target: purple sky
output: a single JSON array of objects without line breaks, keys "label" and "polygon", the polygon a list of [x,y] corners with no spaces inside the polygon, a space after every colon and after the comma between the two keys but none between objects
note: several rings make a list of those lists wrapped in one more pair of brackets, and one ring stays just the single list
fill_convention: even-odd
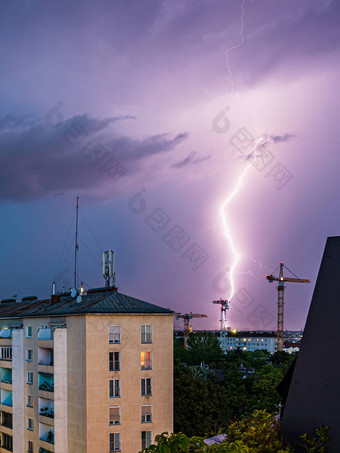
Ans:
[{"label": "purple sky", "polygon": [[[218,328],[219,310],[210,301],[229,295],[228,270],[233,264],[233,255],[225,235],[218,209],[232,192],[249,161],[253,140],[260,136],[261,159],[247,171],[243,184],[226,211],[227,224],[241,258],[235,274],[236,293],[226,318],[233,328],[272,329],[276,327],[276,284],[269,285],[263,275],[272,272],[281,260],[299,276],[312,279],[311,285],[287,284],[285,327],[303,329],[326,238],[340,233],[340,219],[338,198],[340,161],[338,108],[339,104],[340,3],[334,0],[244,0],[179,0],[52,2],[28,0],[0,4],[1,92],[0,121],[0,190],[1,216],[0,297],[35,295],[48,298],[55,277],[58,289],[72,287],[72,248],[75,200],[80,195],[79,279],[91,286],[102,286],[101,250],[115,249],[117,283],[121,292],[182,312],[208,313],[208,319],[193,321],[193,328]],[[190,260],[199,247],[202,260]],[[96,244],[86,224],[96,236]]]}]

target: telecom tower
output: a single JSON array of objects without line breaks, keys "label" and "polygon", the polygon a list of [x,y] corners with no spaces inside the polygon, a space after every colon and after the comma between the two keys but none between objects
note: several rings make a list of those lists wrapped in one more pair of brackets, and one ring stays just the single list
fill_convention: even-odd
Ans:
[{"label": "telecom tower", "polygon": [[115,254],[112,250],[108,250],[104,252],[103,253],[102,259],[103,269],[103,276],[105,280],[105,287],[111,287],[111,278],[112,280],[112,286],[115,287]]}]

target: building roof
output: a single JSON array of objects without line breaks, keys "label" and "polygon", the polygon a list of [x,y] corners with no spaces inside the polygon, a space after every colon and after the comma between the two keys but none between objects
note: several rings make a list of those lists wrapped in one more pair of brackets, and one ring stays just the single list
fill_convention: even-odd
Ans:
[{"label": "building roof", "polygon": [[227,334],[227,338],[246,338],[244,337],[251,338],[276,338],[277,336],[278,335],[274,332],[270,331],[238,331],[234,333],[232,331],[228,331]]},{"label": "building roof", "polygon": [[19,302],[14,301],[6,302],[2,301],[0,305],[0,319],[7,318],[37,317],[94,314],[172,314],[173,311],[118,292],[117,290],[104,288],[95,290],[89,290],[87,294],[82,295],[82,300],[78,303],[76,298],[72,298],[70,294],[58,294],[53,296],[49,299],[41,300],[32,299]]}]

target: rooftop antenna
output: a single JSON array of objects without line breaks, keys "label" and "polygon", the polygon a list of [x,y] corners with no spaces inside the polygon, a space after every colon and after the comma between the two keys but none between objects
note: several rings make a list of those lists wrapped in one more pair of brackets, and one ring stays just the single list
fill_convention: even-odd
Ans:
[{"label": "rooftop antenna", "polygon": [[112,279],[112,285],[115,286],[115,269],[114,271],[115,263],[115,254],[112,250],[108,250],[104,252],[103,253],[102,259],[103,269],[103,276],[105,280],[105,287],[109,288],[111,285],[111,277]]},{"label": "rooftop antenna", "polygon": [[76,215],[76,223],[75,242],[75,249],[74,268],[74,288],[78,287],[77,286],[77,255],[79,247],[78,242],[78,222],[79,202],[79,196],[77,196]]}]

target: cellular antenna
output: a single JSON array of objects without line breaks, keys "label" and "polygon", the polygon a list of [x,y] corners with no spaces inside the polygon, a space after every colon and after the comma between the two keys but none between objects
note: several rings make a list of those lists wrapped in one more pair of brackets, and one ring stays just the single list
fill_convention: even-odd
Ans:
[{"label": "cellular antenna", "polygon": [[76,213],[76,222],[75,241],[75,246],[74,265],[74,288],[78,287],[77,286],[77,255],[79,247],[78,242],[78,223],[79,203],[79,196],[77,196]]},{"label": "cellular antenna", "polygon": [[111,277],[112,279],[112,286],[115,286],[115,254],[112,250],[108,250],[104,252],[103,253],[102,259],[103,269],[103,276],[106,282],[104,286],[109,287],[111,286]]}]

